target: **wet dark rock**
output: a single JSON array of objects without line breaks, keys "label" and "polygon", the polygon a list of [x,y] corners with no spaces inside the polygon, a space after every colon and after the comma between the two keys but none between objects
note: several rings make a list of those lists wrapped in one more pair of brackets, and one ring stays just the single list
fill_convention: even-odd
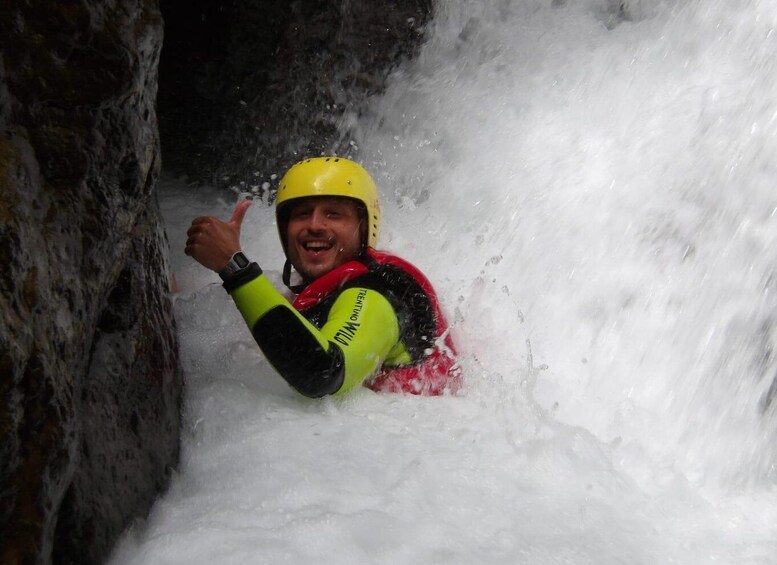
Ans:
[{"label": "wet dark rock", "polygon": [[159,104],[162,145],[165,167],[198,183],[244,188],[260,186],[304,156],[323,154],[355,155],[347,134],[349,121],[363,111],[365,100],[383,90],[388,74],[402,59],[414,56],[424,37],[424,27],[431,16],[431,0],[300,0],[289,2],[285,0],[194,0],[183,14],[174,0],[162,0],[161,7],[166,20],[166,39],[162,55]]},{"label": "wet dark rock", "polygon": [[136,516],[144,514],[167,481],[178,456],[180,380],[176,370],[176,345],[169,297],[164,235],[161,231],[153,191],[160,164],[155,106],[158,60],[162,38],[162,22],[156,2],[143,0],[95,1],[45,3],[4,2],[0,7],[0,237],[2,323],[0,327],[0,563],[99,563],[105,558],[117,536]]},{"label": "wet dark rock", "polygon": [[78,412],[89,415],[83,422],[82,435],[90,441],[80,443],[79,464],[64,499],[55,537],[54,563],[89,563],[108,549],[133,517],[146,510],[153,494],[162,491],[170,478],[178,448],[180,401],[180,380],[177,374],[174,333],[159,330],[173,328],[173,320],[166,294],[158,291],[168,287],[168,270],[161,250],[165,235],[159,231],[156,206],[149,206],[146,216],[138,224],[145,233],[135,233],[131,251],[98,319],[85,382],[75,403]]}]

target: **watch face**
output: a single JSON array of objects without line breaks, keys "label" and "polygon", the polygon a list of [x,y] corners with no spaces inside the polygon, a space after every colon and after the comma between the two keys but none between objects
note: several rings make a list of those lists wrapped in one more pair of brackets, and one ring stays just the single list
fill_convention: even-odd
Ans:
[{"label": "watch face", "polygon": [[241,252],[237,252],[233,257],[234,262],[238,265],[239,269],[243,269],[249,265],[249,261],[245,255]]}]

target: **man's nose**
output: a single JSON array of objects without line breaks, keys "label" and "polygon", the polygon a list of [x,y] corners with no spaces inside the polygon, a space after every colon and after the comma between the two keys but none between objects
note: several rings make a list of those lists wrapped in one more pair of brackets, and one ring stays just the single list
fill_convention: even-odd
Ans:
[{"label": "man's nose", "polygon": [[310,216],[309,221],[309,229],[313,230],[317,230],[324,229],[327,224],[327,218],[325,213],[321,210],[317,208],[314,208]]}]

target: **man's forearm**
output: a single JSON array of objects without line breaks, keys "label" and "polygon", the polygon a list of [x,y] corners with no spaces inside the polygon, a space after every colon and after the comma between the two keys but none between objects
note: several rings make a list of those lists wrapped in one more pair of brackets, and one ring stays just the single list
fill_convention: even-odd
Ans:
[{"label": "man's forearm", "polygon": [[341,351],[322,336],[319,331],[300,315],[272,285],[264,275],[260,274],[234,288],[225,284],[253,335],[268,360],[284,379],[299,393],[309,397],[320,397],[338,391],[344,380],[344,364]]}]

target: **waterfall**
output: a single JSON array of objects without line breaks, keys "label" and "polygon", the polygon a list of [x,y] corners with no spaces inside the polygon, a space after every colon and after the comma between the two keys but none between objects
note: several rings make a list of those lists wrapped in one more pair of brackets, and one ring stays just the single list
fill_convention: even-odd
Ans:
[{"label": "waterfall", "polygon": [[[478,3],[452,0],[438,3],[420,55],[395,70],[385,93],[342,124],[360,161],[373,173],[382,191],[384,218],[380,245],[414,262],[432,279],[450,316],[467,384],[461,397],[418,398],[359,391],[342,400],[306,401],[295,396],[266,364],[216,277],[182,255],[185,228],[195,214],[228,216],[235,202],[204,193],[195,199],[169,178],[162,197],[179,289],[176,304],[188,390],[184,460],[180,474],[147,521],[127,533],[112,563],[669,563],[773,563],[777,524],[775,410],[768,394],[777,373],[777,98],[777,1],[504,0]],[[256,202],[243,225],[244,250],[270,272],[283,264],[271,207]]]}]

